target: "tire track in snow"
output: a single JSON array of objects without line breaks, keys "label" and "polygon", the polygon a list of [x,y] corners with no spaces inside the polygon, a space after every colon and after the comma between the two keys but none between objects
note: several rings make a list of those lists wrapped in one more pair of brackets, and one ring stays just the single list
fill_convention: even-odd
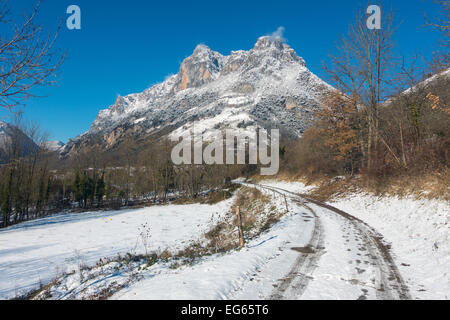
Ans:
[{"label": "tire track in snow", "polygon": [[[320,220],[317,214],[304,203],[308,202],[332,212],[346,220],[356,233],[360,234],[362,242],[369,252],[369,256],[372,263],[376,269],[376,284],[375,282],[377,299],[390,300],[399,300],[412,299],[409,290],[400,273],[388,249],[382,241],[383,236],[363,221],[345,212],[325,203],[310,198],[303,195],[297,194],[281,188],[262,185],[258,184],[253,185],[270,190],[283,193],[288,195],[297,202],[309,210],[314,214],[317,227],[320,231]],[[283,299],[294,294],[298,299],[305,290],[311,278],[311,275],[320,256],[316,252],[312,254],[301,254],[286,277],[281,280],[281,285],[273,293],[270,298],[273,299]],[[320,232],[317,240],[314,239],[316,232],[316,226],[310,244],[313,245],[316,241],[320,241]]]},{"label": "tire track in snow", "polygon": [[[301,201],[300,196],[287,192],[289,197],[296,203],[308,210],[314,217],[314,225],[311,237],[307,245],[303,248],[291,248],[301,253],[295,261],[288,274],[279,280],[279,284],[272,292],[268,299],[275,300],[281,300],[294,299],[300,297],[306,289],[310,280],[312,279],[312,274],[322,253],[323,247],[323,228],[316,212],[303,201]],[[286,191],[279,188],[274,188],[258,184],[251,184],[253,185],[282,195],[286,195]]]},{"label": "tire track in snow", "polygon": [[372,260],[376,265],[378,270],[377,275],[377,292],[377,298],[385,300],[408,300],[412,299],[409,290],[400,273],[388,249],[382,242],[383,236],[363,221],[345,212],[325,203],[301,195],[304,199],[316,205],[329,210],[343,217],[351,222],[355,229],[359,231],[363,238],[363,240],[371,255]]},{"label": "tire track in snow", "polygon": [[305,249],[311,249],[309,253],[304,252],[299,255],[290,271],[280,282],[279,286],[274,289],[269,299],[274,300],[290,299],[301,296],[305,290],[311,278],[311,274],[317,265],[317,262],[321,255],[320,250],[322,250],[322,227],[319,219],[315,212],[308,206],[300,204],[313,214],[314,218],[314,227],[311,239]]}]

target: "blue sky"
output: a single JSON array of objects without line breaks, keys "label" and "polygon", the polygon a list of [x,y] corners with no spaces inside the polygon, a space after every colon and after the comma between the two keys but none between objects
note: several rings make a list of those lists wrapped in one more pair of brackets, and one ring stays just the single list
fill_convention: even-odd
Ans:
[{"label": "blue sky", "polygon": [[[60,71],[58,86],[36,90],[36,93],[46,97],[25,101],[25,118],[37,122],[50,135],[50,139],[66,141],[88,130],[98,111],[111,105],[118,94],[124,95],[142,91],[152,85],[162,81],[170,74],[176,73],[183,59],[190,55],[197,44],[202,43],[223,54],[227,54],[232,50],[251,49],[258,37],[271,33],[281,26],[285,28],[284,36],[291,47],[304,58],[309,69],[326,80],[321,65],[333,48],[334,44],[347,29],[358,7],[367,6],[367,1],[346,0],[278,1],[155,1],[133,0],[123,1],[89,0],[43,0],[38,21],[46,27],[54,29],[63,18],[63,27],[57,43],[58,47],[68,50],[68,57]],[[396,12],[396,22],[400,24],[395,40],[399,53],[410,57],[415,51],[429,57],[436,47],[438,34],[422,27],[424,23],[423,12],[433,17],[438,11],[432,0],[384,0],[384,7],[393,7]],[[81,7],[82,30],[69,30],[65,28],[66,9],[71,3]],[[26,0],[9,0],[12,12],[21,13],[29,8],[36,1]],[[5,120],[6,112],[0,110],[0,118]]]}]

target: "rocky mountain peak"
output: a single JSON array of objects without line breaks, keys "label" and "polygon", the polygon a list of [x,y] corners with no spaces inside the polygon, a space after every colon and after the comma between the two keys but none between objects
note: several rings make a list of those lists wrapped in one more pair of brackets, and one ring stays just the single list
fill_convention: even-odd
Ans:
[{"label": "rocky mountain peak", "polygon": [[253,49],[256,50],[264,50],[270,48],[274,48],[279,50],[283,50],[284,46],[282,39],[279,37],[267,36],[263,36],[259,38],[255,44]]},{"label": "rocky mountain peak", "polygon": [[250,52],[251,52],[258,57],[258,59],[262,61],[265,57],[275,60],[271,62],[282,63],[297,63],[302,66],[306,66],[305,62],[303,58],[299,57],[296,53],[288,44],[284,43],[282,37],[270,36],[263,36],[258,39],[253,48]]},{"label": "rocky mountain peak", "polygon": [[181,65],[178,73],[179,77],[178,82],[174,88],[174,92],[184,90],[188,88],[200,86],[211,81],[215,78],[215,75],[219,73],[223,63],[223,57],[220,53],[213,51],[205,45],[201,44],[196,46],[193,54],[184,60]]},{"label": "rocky mountain peak", "polygon": [[126,106],[126,102],[124,98],[120,95],[118,95],[114,103],[111,107],[112,110],[117,111],[123,111]]},{"label": "rocky mountain peak", "polygon": [[195,48],[192,55],[194,56],[198,56],[209,55],[213,52],[207,45],[203,44],[198,44]]},{"label": "rocky mountain peak", "polygon": [[304,60],[288,45],[281,38],[272,35],[260,37],[251,50],[232,51],[229,55],[223,55],[202,44],[196,46],[192,54],[183,61],[177,74],[170,76],[163,82],[155,85],[142,92],[118,97],[114,105],[100,111],[89,131],[68,142],[63,151],[63,155],[73,152],[85,145],[101,143],[106,148],[111,148],[123,142],[125,137],[167,136],[179,131],[188,130],[193,121],[197,121],[204,130],[227,128],[235,128],[241,130],[253,130],[259,127],[281,128],[283,136],[300,136],[312,122],[314,112],[321,107],[321,98],[333,89],[306,68]]}]

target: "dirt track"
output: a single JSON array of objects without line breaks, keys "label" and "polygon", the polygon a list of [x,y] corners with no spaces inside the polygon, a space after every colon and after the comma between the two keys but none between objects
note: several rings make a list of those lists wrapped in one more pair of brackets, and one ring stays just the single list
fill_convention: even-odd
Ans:
[{"label": "dirt track", "polygon": [[[292,199],[297,205],[305,208],[314,216],[315,226],[311,239],[305,248],[291,248],[299,252],[299,256],[286,276],[279,280],[279,284],[271,294],[270,299],[300,299],[313,277],[314,271],[317,267],[321,256],[324,250],[323,241],[327,231],[323,226],[321,220],[333,221],[342,231],[342,244],[347,251],[358,250],[357,256],[364,256],[364,263],[371,266],[374,281],[370,285],[375,290],[376,298],[383,300],[400,300],[411,299],[409,291],[391,255],[388,247],[383,243],[381,235],[374,229],[359,219],[330,205],[287,190],[258,184],[255,186],[283,194]],[[359,265],[356,269],[359,274],[366,271],[363,265]],[[366,299],[367,290],[362,288],[363,292],[359,299]],[[358,284],[358,280],[354,278],[355,283]]]}]

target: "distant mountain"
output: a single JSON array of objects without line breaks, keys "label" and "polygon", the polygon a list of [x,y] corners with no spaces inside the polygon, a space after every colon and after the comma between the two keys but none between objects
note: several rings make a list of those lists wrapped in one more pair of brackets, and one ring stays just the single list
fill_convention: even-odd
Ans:
[{"label": "distant mountain", "polygon": [[64,148],[65,144],[61,141],[57,140],[58,141],[48,141],[44,143],[44,147],[48,150],[50,151],[54,151],[56,152],[60,151]]},{"label": "distant mountain", "polygon": [[89,131],[69,141],[63,150],[63,154],[70,154],[83,147],[96,144],[108,149],[121,144],[127,137],[142,138],[150,136],[160,137],[190,129],[193,122],[205,131],[215,129],[234,128],[238,130],[249,130],[258,127],[279,128],[283,137],[299,137],[312,123],[314,112],[321,107],[321,98],[333,88],[308,70],[304,60],[296,54],[294,50],[278,38],[266,36],[259,38],[253,48],[248,51],[234,51],[225,56],[201,44],[196,47],[192,55],[183,61],[178,73],[169,77],[165,81],[142,92],[125,96],[118,96],[114,104],[108,108],[99,112]]},{"label": "distant mountain", "polygon": [[423,80],[411,88],[409,88],[402,93],[403,94],[407,94],[411,92],[421,88],[425,88],[433,84],[440,79],[444,78],[446,79],[450,79],[450,68],[449,68],[445,70],[444,70],[429,77],[424,80]]},{"label": "distant mountain", "polygon": [[[398,95],[389,98],[382,104],[387,106],[395,100],[395,98],[406,96],[406,97],[412,94],[412,93],[416,93],[420,91],[426,90],[436,85],[440,81],[444,79],[447,81],[446,86],[448,86],[448,81],[450,81],[450,68],[449,68],[429,76],[423,80],[419,82],[413,86],[405,90]],[[448,88],[447,91],[448,93]]]},{"label": "distant mountain", "polygon": [[0,163],[4,163],[11,158],[22,157],[27,155],[39,148],[37,144],[23,132],[18,128],[10,124],[0,121]]}]

